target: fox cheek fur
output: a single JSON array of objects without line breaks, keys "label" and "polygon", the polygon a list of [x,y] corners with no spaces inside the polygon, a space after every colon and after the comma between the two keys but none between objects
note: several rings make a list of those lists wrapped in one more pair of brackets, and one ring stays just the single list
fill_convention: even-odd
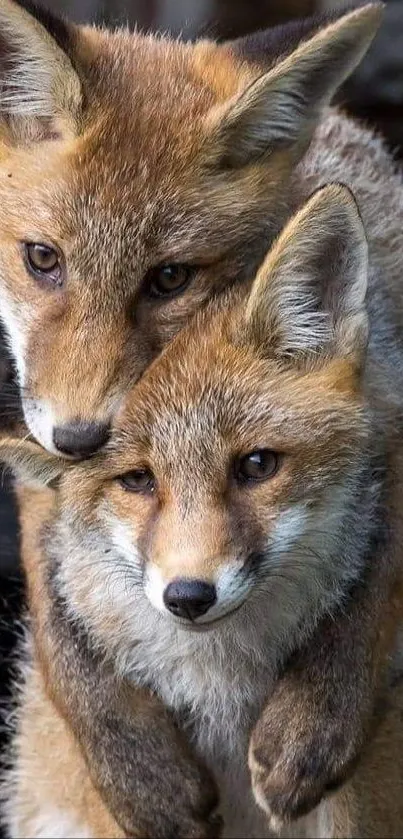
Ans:
[{"label": "fox cheek fur", "polygon": [[[246,41],[220,46],[204,40],[194,45],[121,32],[115,33],[57,23],[39,12],[39,22],[12,0],[1,0],[0,19],[5,66],[2,77],[0,155],[0,281],[4,303],[2,313],[19,376],[25,417],[31,432],[50,450],[55,451],[54,429],[62,424],[95,422],[108,425],[131,381],[135,381],[150,361],[205,301],[228,285],[251,276],[286,215],[289,177],[309,144],[321,112],[340,83],[357,64],[372,39],[380,19],[380,8],[375,3],[348,15],[319,32],[280,62],[276,52],[256,65],[256,49],[245,56]],[[152,297],[153,271],[166,263],[185,267],[189,281],[179,295],[165,298]],[[53,247],[61,260],[58,275],[28,271],[21,252],[27,242]],[[278,54],[293,48],[277,44]]]}]

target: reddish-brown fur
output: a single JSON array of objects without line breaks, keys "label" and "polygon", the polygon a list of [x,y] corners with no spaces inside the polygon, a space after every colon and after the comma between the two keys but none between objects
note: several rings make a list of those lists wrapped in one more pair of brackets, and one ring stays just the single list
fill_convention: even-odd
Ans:
[{"label": "reddish-brown fur", "polygon": [[[323,791],[311,769],[318,757],[312,748],[319,719],[325,720],[319,756],[326,758],[336,742],[346,737],[354,758],[357,713],[365,717],[367,738],[374,737],[350,782],[308,822],[323,836],[398,836],[402,808],[396,796],[403,769],[400,759],[387,768],[394,737],[401,741],[400,690],[391,687],[388,658],[403,611],[402,570],[400,552],[402,534],[401,499],[403,462],[397,418],[402,391],[392,392],[388,383],[394,328],[400,321],[389,305],[373,309],[374,298],[385,283],[379,275],[371,276],[368,306],[371,328],[368,355],[364,361],[366,319],[362,274],[366,274],[366,252],[356,209],[346,190],[335,187],[320,191],[309,205],[321,212],[315,225],[301,212],[279,240],[258,276],[247,305],[213,307],[182,333],[145,374],[118,415],[110,448],[87,465],[66,467],[55,508],[52,493],[40,513],[34,543],[27,530],[25,548],[37,555],[40,520],[54,514],[66,527],[59,532],[63,543],[44,541],[34,563],[43,571],[41,596],[66,594],[71,616],[79,617],[124,671],[124,645],[128,645],[128,671],[136,674],[136,644],[150,643],[167,630],[149,605],[151,624],[144,628],[148,613],[128,576],[126,590],[103,573],[99,542],[113,552],[116,520],[130,531],[126,542],[118,544],[117,565],[128,554],[134,569],[140,554],[146,575],[150,566],[157,566],[166,581],[182,574],[208,579],[230,560],[246,560],[251,549],[261,554],[287,506],[308,503],[318,524],[324,492],[330,518],[314,544],[320,552],[305,556],[298,597],[306,598],[304,586],[315,576],[315,558],[326,567],[333,512],[338,517],[340,490],[346,494],[356,472],[375,456],[375,471],[362,473],[355,490],[372,490],[350,520],[350,529],[338,524],[338,552],[354,565],[355,550],[364,551],[365,564],[352,580],[352,599],[337,600],[331,615],[314,633],[314,587],[305,602],[310,638],[279,681],[252,737],[250,761],[257,800],[279,805],[274,815],[289,816],[276,799],[289,783],[290,751],[306,762],[305,787],[297,791],[312,806]],[[313,355],[304,351],[302,340],[311,340],[311,330],[298,332],[298,305],[285,284],[305,283],[301,267],[316,280],[334,311],[333,329],[319,333],[321,343]],[[237,483],[231,466],[237,455],[269,445],[282,454],[279,471],[272,479],[248,488]],[[11,448],[4,442],[4,459],[25,471],[47,480],[46,468],[64,472],[58,460],[29,443]],[[127,494],[115,478],[140,466],[151,468],[157,480],[154,494]],[[257,619],[255,656],[258,652],[260,626],[274,619],[277,600],[274,574],[274,590],[268,587],[262,613],[251,610],[247,623]],[[193,685],[186,681],[186,633],[178,632],[176,650],[161,649],[166,656],[183,653],[184,683],[192,696]],[[276,777],[266,763],[267,746],[281,751]],[[84,575],[82,564],[90,547],[78,547],[89,532],[96,548]],[[374,359],[374,343],[382,335],[386,348]],[[207,679],[219,679],[220,666],[209,664]],[[52,544],[66,544],[67,557],[52,552]],[[334,780],[344,781],[345,765],[334,768]],[[336,267],[341,259],[344,283],[338,284]],[[321,240],[329,261],[324,270],[322,249],[315,253]],[[286,733],[281,728],[284,713],[292,722]],[[354,692],[348,684],[346,660],[352,672]],[[238,667],[245,667],[245,652],[240,649]],[[381,377],[373,367],[374,361],[384,366]],[[365,531],[377,524],[367,545]],[[240,628],[234,613],[232,635]],[[358,623],[363,632],[351,642]],[[160,673],[165,662],[162,656],[156,669]],[[162,758],[149,753],[150,762]],[[383,792],[372,800],[379,785]],[[354,278],[354,293],[347,292]],[[213,724],[220,729],[221,716]]]},{"label": "reddish-brown fur", "polygon": [[[280,227],[286,212],[285,199],[290,175],[307,142],[305,126],[297,142],[270,144],[270,154],[256,159],[252,148],[250,165],[241,168],[228,162],[227,141],[235,148],[243,129],[224,125],[231,103],[262,74],[262,65],[247,61],[240,50],[206,41],[193,45],[149,36],[84,28],[67,30],[68,57],[53,44],[38,47],[51,66],[63,56],[63,73],[52,81],[52,100],[37,105],[31,119],[13,113],[3,123],[0,150],[0,269],[4,294],[17,306],[15,331],[21,330],[25,342],[26,372],[21,377],[28,423],[44,445],[51,446],[48,430],[41,432],[41,420],[29,420],[29,407],[33,399],[51,407],[57,424],[73,419],[109,421],[129,385],[198,308],[222,288],[252,276],[264,253],[267,241]],[[67,266],[67,284],[56,292],[34,283],[22,261],[20,243],[25,240],[46,242],[60,247]],[[188,292],[170,300],[150,300],[144,283],[149,269],[165,263],[191,264],[197,271]],[[338,51],[326,61],[335,66],[324,86],[332,90],[357,49],[347,26]],[[376,30],[380,9],[375,5],[350,25],[362,52]],[[9,0],[4,0],[4,18],[30,29]],[[41,108],[54,109],[54,117],[41,118]],[[316,118],[315,107],[312,111],[309,134]],[[24,93],[29,114],[30,90]],[[21,368],[20,348],[16,348],[17,363]],[[326,96],[318,84],[318,100]]]},{"label": "reddish-brown fur", "polygon": [[[113,35],[88,29],[74,32],[67,39],[71,60],[83,84],[79,93],[72,77],[69,91],[55,89],[59,108],[50,122],[37,117],[31,121],[12,116],[2,126],[0,252],[5,288],[15,299],[27,330],[28,377],[24,385],[30,395],[49,401],[57,408],[57,419],[109,419],[133,379],[214,292],[251,276],[266,247],[267,240],[281,225],[290,199],[287,193],[288,178],[307,141],[290,152],[281,148],[243,170],[213,169],[221,153],[221,137],[213,134],[224,101],[262,73],[262,66],[239,51],[207,43],[191,46],[121,33]],[[85,729],[92,693],[72,708],[62,686],[74,683],[74,666],[66,665],[68,645],[64,637],[63,648],[66,661],[48,658],[52,644],[44,654],[49,670],[49,684],[75,728],[100,783],[122,824],[133,826],[132,801],[125,790],[121,797],[97,768],[95,744],[99,738],[96,730]],[[27,278],[17,242],[25,237],[47,239],[63,248],[69,265],[68,287],[54,296]],[[144,276],[149,267],[164,261],[189,262],[197,266],[197,276],[188,293],[169,302],[152,304],[143,291]],[[58,634],[50,619],[50,606],[41,590],[30,589],[40,596],[36,605],[41,625]],[[343,120],[330,130],[329,146],[339,148],[338,131],[344,131]],[[308,167],[302,192],[317,184]],[[301,186],[298,182],[290,203],[300,196]],[[373,140],[363,135],[362,144],[370,147]],[[360,138],[357,168],[362,165]],[[59,105],[68,99],[68,112]],[[388,161],[385,181],[392,173]],[[38,644],[46,645],[38,630]],[[333,172],[330,164],[323,177]]]}]

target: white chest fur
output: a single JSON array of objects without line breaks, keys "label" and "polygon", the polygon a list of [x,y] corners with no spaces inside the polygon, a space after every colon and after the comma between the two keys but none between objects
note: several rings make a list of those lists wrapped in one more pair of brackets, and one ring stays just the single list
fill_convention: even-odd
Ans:
[{"label": "white chest fur", "polygon": [[225,823],[225,837],[261,837],[270,836],[264,816],[256,805],[253,798],[247,761],[249,734],[270,687],[274,672],[274,664],[268,653],[264,662],[261,649],[253,647],[241,633],[230,627],[218,632],[195,633],[169,626],[169,621],[162,620],[151,641],[150,637],[139,642],[132,656],[130,669],[134,680],[146,683],[155,690],[180,719],[200,755],[211,769],[219,785],[222,815]]},{"label": "white chest fur", "polygon": [[[181,720],[199,753],[211,770],[218,783],[220,794],[220,808],[225,824],[224,839],[265,839],[272,836],[265,817],[253,798],[247,756],[250,733],[275,677],[277,665],[271,651],[270,639],[267,633],[262,633],[260,638],[251,636],[250,623],[235,622],[218,631],[199,633],[191,632],[171,626],[169,622],[157,616],[155,631],[139,642],[131,654],[130,669],[132,678],[152,687]],[[323,804],[308,820],[300,820],[282,835],[295,837],[331,835],[327,827],[327,805]]]},{"label": "white chest fur", "polygon": [[[225,825],[224,839],[239,837],[258,839],[271,836],[265,817],[254,801],[247,760],[250,733],[264,703],[276,675],[278,663],[273,652],[279,647],[269,629],[262,631],[262,621],[252,622],[238,615],[217,629],[201,633],[178,628],[169,620],[155,612],[151,628],[149,619],[137,622],[143,626],[139,638],[128,659],[122,664],[133,680],[150,686],[173,711],[187,731],[201,757],[211,769],[219,785],[221,809]],[[251,629],[252,625],[261,627],[258,633]]]}]

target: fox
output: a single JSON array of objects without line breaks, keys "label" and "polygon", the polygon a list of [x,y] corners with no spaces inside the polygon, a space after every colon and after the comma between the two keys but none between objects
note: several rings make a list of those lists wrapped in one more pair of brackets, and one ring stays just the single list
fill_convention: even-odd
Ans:
[{"label": "fox", "polygon": [[[212,296],[253,276],[267,249],[267,241],[279,231],[297,189],[291,177],[308,146],[322,114],[334,93],[365,53],[380,23],[381,7],[376,2],[339,19],[305,39],[293,50],[287,29],[270,48],[270,35],[223,46],[203,39],[194,45],[152,36],[68,26],[37,10],[33,16],[14,0],[1,0],[2,76],[0,104],[1,249],[0,270],[2,320],[17,373],[25,423],[32,434],[47,450],[71,457],[89,456],[106,442],[110,421],[128,387],[197,309]],[[348,134],[350,124],[336,119],[337,125]],[[353,131],[343,144],[354,142]],[[344,154],[333,162],[336,170]]]},{"label": "fox", "polygon": [[[0,0],[2,59],[0,182],[0,276],[1,314],[16,369],[27,430],[52,454],[73,458],[88,458],[107,443],[111,422],[128,388],[198,310],[232,287],[234,294],[249,281],[286,218],[313,189],[328,180],[347,179],[359,196],[375,257],[387,272],[397,271],[402,237],[402,180],[378,137],[327,107],[336,89],[357,64],[374,36],[381,17],[381,4],[373,3],[330,22],[308,22],[223,44],[205,40],[190,44],[158,37],[69,25],[29,4]],[[46,675],[46,689],[75,734],[100,792],[119,823],[131,836],[138,828],[155,836],[168,829],[165,816],[158,822],[163,779],[160,772],[145,781],[143,756],[156,753],[178,769],[177,803],[183,807],[170,832],[186,831],[214,808],[217,793],[202,767],[191,760],[180,734],[160,703],[138,689],[121,691],[112,669],[95,662],[67,623],[60,621],[34,560],[48,519],[30,518],[32,506],[24,492],[20,497],[23,552],[35,643]],[[378,629],[391,593],[391,554],[379,564],[366,603],[350,602],[344,625],[325,619],[318,629],[318,641],[289,664],[273,692],[256,734],[266,761],[265,794],[275,821],[291,817],[311,807],[348,772],[365,739],[379,663],[390,640]],[[326,675],[327,698],[316,689],[319,670]],[[35,551],[28,556],[24,548],[33,527],[36,535]],[[276,738],[271,737],[271,720],[281,718]],[[156,722],[150,735],[150,713]]]},{"label": "fox", "polygon": [[[157,695],[218,785],[223,837],[272,837],[267,818],[260,749],[254,733],[266,713],[266,700],[288,658],[302,645],[316,644],[318,626],[326,615],[337,625],[350,600],[361,603],[384,556],[392,555],[402,531],[400,503],[403,475],[403,451],[399,419],[403,403],[403,377],[399,275],[392,282],[369,257],[368,244],[358,206],[348,187],[332,183],[316,191],[284,227],[247,291],[213,301],[166,347],[127,396],[116,416],[107,445],[87,462],[64,461],[30,441],[1,440],[1,457],[22,478],[52,489],[53,512],[42,545],[44,576],[63,617],[98,655],[106,657],[119,677]],[[33,677],[27,674],[15,744],[15,766],[9,777],[9,834],[50,835],[62,824],[74,824],[74,796],[66,813],[56,806],[63,794],[41,779],[41,757],[30,744],[45,711],[40,658],[27,654],[34,664]],[[282,836],[336,836],[342,817],[331,799],[325,799],[314,812],[281,831]],[[389,651],[396,647],[403,614],[402,563],[394,573],[394,597],[381,622],[381,632],[390,637]],[[355,787],[354,777],[335,796],[340,803],[355,790],[357,813],[363,805],[359,789],[367,789],[365,778]],[[386,697],[391,684],[390,659],[384,655],[378,698]],[[42,758],[46,777],[52,771],[52,749],[59,764],[58,739],[53,737]],[[355,834],[383,836],[390,815],[379,800],[379,833]],[[92,836],[88,823],[81,823],[74,836]],[[396,837],[402,822],[391,827]]]}]

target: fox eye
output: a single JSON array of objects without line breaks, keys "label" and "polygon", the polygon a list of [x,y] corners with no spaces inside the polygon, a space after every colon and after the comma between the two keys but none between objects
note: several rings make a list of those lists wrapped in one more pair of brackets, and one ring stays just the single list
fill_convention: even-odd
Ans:
[{"label": "fox eye", "polygon": [[148,296],[155,298],[168,298],[173,297],[182,292],[189,284],[195,272],[195,267],[182,264],[164,264],[150,269],[147,273],[145,282],[145,286]]},{"label": "fox eye", "polygon": [[237,480],[241,483],[252,483],[264,481],[272,477],[276,474],[279,463],[279,456],[273,451],[266,449],[260,449],[238,458],[235,464],[235,475]]},{"label": "fox eye", "polygon": [[140,493],[152,493],[155,488],[155,480],[154,476],[150,470],[146,468],[138,468],[126,473],[118,479],[120,484],[126,491]]},{"label": "fox eye", "polygon": [[63,281],[62,265],[58,251],[54,248],[45,244],[26,242],[23,246],[25,263],[29,271],[35,278],[57,286],[61,286]]}]

